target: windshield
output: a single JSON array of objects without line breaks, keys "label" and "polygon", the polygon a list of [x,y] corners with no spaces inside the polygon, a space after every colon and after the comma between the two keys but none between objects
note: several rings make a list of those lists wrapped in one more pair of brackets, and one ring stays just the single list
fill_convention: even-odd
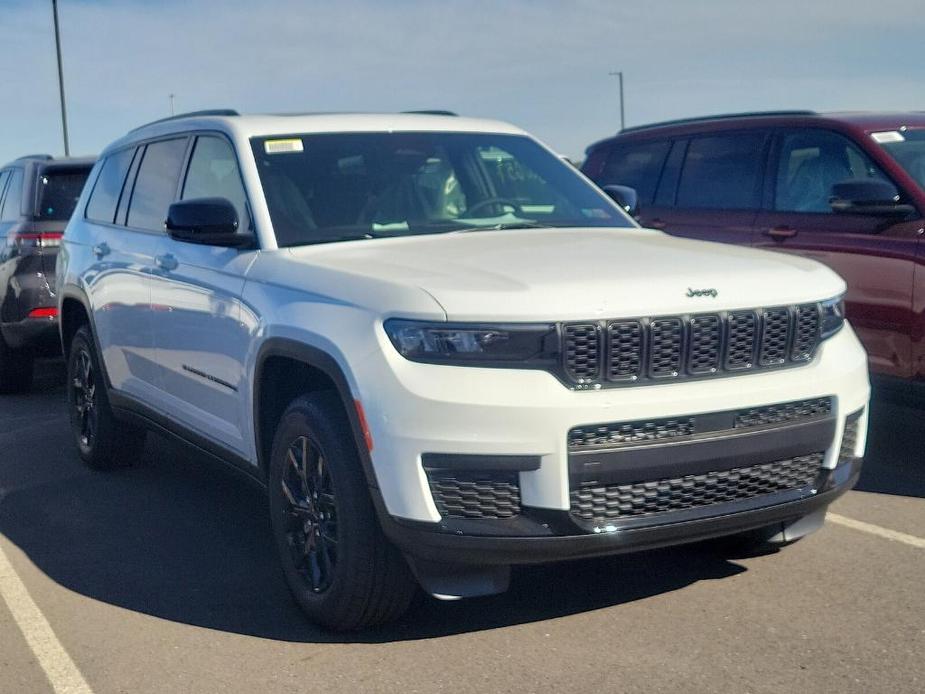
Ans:
[{"label": "windshield", "polygon": [[406,132],[398,133],[347,133],[298,135],[251,140],[278,244],[282,247],[354,239],[524,227],[630,227],[633,223],[604,195],[584,180],[567,164],[529,138],[502,134],[430,132]]},{"label": "windshield", "polygon": [[45,171],[40,178],[37,194],[36,218],[41,220],[64,221],[69,219],[81,194],[85,182],[90,172],[90,167],[85,168],[51,169]]},{"label": "windshield", "polygon": [[890,155],[918,184],[921,188],[925,189],[925,129],[908,130],[902,130],[872,133],[872,136]]}]

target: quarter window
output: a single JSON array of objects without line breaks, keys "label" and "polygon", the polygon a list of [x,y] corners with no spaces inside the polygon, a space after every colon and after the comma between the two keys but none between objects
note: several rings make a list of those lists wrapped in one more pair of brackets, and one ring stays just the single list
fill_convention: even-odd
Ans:
[{"label": "quarter window", "polygon": [[785,135],[782,141],[777,173],[774,208],[778,211],[821,213],[833,213],[829,204],[834,184],[850,179],[869,178],[888,180],[865,153],[848,139],[836,133],[822,130],[810,130]]},{"label": "quarter window", "polygon": [[664,163],[670,147],[670,141],[658,141],[654,142],[617,144],[612,148],[603,172],[599,181],[600,185],[618,184],[635,188],[641,204],[649,204],[653,202]]},{"label": "quarter window", "polygon": [[678,208],[755,209],[762,148],[766,136],[762,131],[695,138],[690,142],[680,178],[676,202]]},{"label": "quarter window", "polygon": [[236,209],[240,228],[246,228],[250,225],[246,202],[246,196],[236,158],[232,147],[226,140],[216,137],[199,137],[196,142],[182,192],[181,199],[221,197],[230,201]]},{"label": "quarter window", "polygon": [[110,155],[104,162],[89,200],[86,211],[86,217],[93,221],[108,223],[114,222],[117,206],[124,187],[126,175],[135,152],[134,148],[129,148]]},{"label": "quarter window", "polygon": [[4,201],[2,211],[0,211],[0,221],[5,222],[15,221],[21,216],[21,213],[23,173],[21,169],[13,169],[11,173],[9,183]]},{"label": "quarter window", "polygon": [[182,138],[155,142],[147,145],[140,165],[130,203],[127,224],[131,227],[156,231],[163,231],[169,206],[175,201],[179,177],[187,145],[187,138]]}]

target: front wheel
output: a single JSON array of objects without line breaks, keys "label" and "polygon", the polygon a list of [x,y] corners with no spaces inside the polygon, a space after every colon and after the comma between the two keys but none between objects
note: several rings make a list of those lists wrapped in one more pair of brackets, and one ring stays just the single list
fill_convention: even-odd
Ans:
[{"label": "front wheel", "polygon": [[407,609],[417,588],[404,557],[385,539],[376,517],[349,426],[338,398],[325,392],[296,398],[283,414],[275,435],[269,469],[269,503],[273,535],[287,583],[297,603],[311,620],[334,630],[356,630],[398,619]]}]

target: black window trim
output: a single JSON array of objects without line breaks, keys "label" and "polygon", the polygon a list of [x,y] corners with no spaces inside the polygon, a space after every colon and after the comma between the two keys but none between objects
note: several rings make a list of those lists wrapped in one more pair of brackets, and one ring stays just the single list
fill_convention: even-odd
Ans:
[{"label": "black window trim", "polygon": [[[6,169],[9,173],[6,181],[3,193],[3,199],[0,203],[0,224],[12,223],[17,221],[24,216],[23,209],[23,201],[26,184],[25,168],[20,166],[12,166]],[[3,220],[3,212],[5,208],[7,195],[10,193],[13,178],[16,172],[20,172],[22,179],[20,186],[20,196],[18,213],[15,219],[9,220]]]},{"label": "black window trim", "polygon": [[4,173],[8,174],[6,178],[2,180],[2,185],[0,185],[0,210],[2,210],[5,192],[10,178],[9,174],[11,170],[10,168],[4,168],[0,170],[0,177]]},{"label": "black window trim", "polygon": [[[763,210],[763,201],[765,182],[765,171],[774,135],[775,128],[767,126],[760,127],[697,131],[683,136],[677,136],[679,140],[687,139],[684,156],[681,163],[673,197],[674,203],[671,209],[688,212],[720,212],[757,213]],[[763,140],[759,149],[759,160],[756,170],[756,181],[752,199],[752,206],[745,208],[703,207],[678,206],[677,196],[691,144],[696,140],[714,137],[750,134],[756,132],[763,134]]]}]

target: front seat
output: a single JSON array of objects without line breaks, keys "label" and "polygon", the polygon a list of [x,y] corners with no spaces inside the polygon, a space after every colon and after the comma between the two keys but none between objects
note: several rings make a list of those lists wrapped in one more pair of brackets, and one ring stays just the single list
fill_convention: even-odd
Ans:
[{"label": "front seat", "polygon": [[282,247],[303,243],[310,239],[310,232],[318,229],[311,209],[301,191],[290,177],[280,172],[271,172],[267,177],[264,190],[270,210],[278,245]]},{"label": "front seat", "polygon": [[834,184],[854,177],[843,148],[820,148],[818,155],[801,163],[787,185],[785,195],[781,196],[782,209],[803,212],[831,212],[829,202]]}]

